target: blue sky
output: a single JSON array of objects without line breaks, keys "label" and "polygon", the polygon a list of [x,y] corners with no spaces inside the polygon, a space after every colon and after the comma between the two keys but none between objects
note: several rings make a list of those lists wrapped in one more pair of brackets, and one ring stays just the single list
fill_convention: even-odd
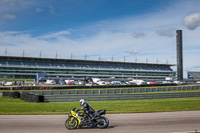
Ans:
[{"label": "blue sky", "polygon": [[101,60],[106,60],[123,61],[130,62],[165,63],[176,64],[176,30],[179,29],[183,30],[183,41],[184,73],[187,71],[200,71],[200,36],[200,0],[0,0],[0,54],[4,56],[7,50],[7,55],[14,56],[22,56],[24,50],[25,56],[38,57],[42,52],[42,57],[49,58],[54,58],[57,52],[58,58],[71,58],[84,59],[86,55],[88,60],[98,60],[100,55]]},{"label": "blue sky", "polygon": [[36,35],[40,34],[44,34],[48,32],[55,32],[60,31],[64,29],[68,29],[75,28],[82,26],[87,25],[93,22],[116,19],[122,18],[130,16],[136,16],[148,13],[153,11],[154,12],[158,11],[161,9],[166,8],[166,5],[170,5],[171,1],[159,0],[149,0],[141,1],[125,0],[127,1],[121,0],[76,0],[78,1],[70,0],[59,0],[61,1],[53,0],[34,0],[34,2],[22,0],[3,0],[1,3],[5,10],[2,11],[2,15],[4,13],[10,14],[16,17],[14,22],[9,20],[4,20],[5,27],[1,26],[4,30],[10,30],[21,31],[32,30],[38,33],[31,33]]}]

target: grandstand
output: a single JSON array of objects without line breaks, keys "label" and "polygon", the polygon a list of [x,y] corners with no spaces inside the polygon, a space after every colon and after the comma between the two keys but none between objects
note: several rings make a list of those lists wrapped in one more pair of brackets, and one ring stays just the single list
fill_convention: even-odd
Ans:
[{"label": "grandstand", "polygon": [[188,79],[200,79],[200,72],[198,72],[188,71]]},{"label": "grandstand", "polygon": [[175,75],[175,73],[170,67],[175,65],[169,64],[161,64],[139,63],[127,62],[105,61],[86,60],[70,59],[65,59],[45,58],[27,57],[5,56],[0,56],[0,78],[10,78],[17,79],[15,78],[31,79],[29,78],[36,79],[40,77],[46,78],[83,78],[87,77],[104,78],[128,79],[132,78],[139,79],[165,79],[166,77],[170,77]]}]

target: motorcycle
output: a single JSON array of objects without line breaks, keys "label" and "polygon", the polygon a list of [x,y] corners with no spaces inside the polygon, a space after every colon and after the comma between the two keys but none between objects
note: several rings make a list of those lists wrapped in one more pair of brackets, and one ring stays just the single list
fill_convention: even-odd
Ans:
[{"label": "motorcycle", "polygon": [[68,115],[68,119],[65,122],[65,127],[70,130],[73,129],[79,128],[82,127],[92,127],[103,128],[107,128],[109,124],[109,120],[104,116],[101,116],[106,114],[106,110],[99,110],[92,114],[93,116],[93,120],[85,111],[81,111],[77,110],[77,112],[75,107],[73,110],[72,109]]}]

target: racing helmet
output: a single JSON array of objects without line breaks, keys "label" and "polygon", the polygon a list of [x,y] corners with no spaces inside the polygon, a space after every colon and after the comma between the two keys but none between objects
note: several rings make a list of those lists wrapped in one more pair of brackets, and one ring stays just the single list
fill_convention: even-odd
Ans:
[{"label": "racing helmet", "polygon": [[85,104],[87,102],[83,99],[82,99],[78,102],[80,102],[80,106],[84,106],[82,105]]}]

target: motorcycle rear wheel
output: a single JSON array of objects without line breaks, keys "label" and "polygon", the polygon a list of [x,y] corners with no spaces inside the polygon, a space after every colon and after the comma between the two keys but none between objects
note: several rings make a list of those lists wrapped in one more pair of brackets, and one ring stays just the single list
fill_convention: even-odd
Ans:
[{"label": "motorcycle rear wheel", "polygon": [[68,118],[65,122],[65,127],[70,130],[75,129],[77,128],[78,124],[78,120],[75,118],[72,117]]},{"label": "motorcycle rear wheel", "polygon": [[105,117],[101,116],[103,117],[100,117],[99,121],[98,119],[99,123],[97,125],[98,128],[107,128],[109,124],[109,120]]}]

